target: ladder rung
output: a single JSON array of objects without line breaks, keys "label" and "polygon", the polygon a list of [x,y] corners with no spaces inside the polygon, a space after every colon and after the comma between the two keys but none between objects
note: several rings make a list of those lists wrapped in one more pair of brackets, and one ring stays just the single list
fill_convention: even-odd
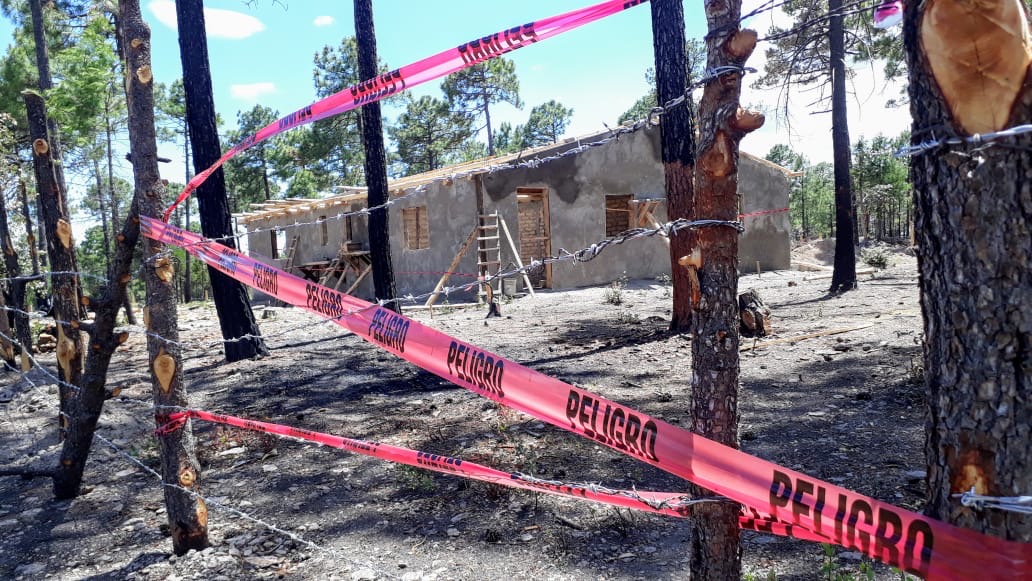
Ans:
[{"label": "ladder rung", "polygon": [[493,229],[497,230],[499,226],[495,225],[480,225],[479,228],[483,230],[489,229]]},{"label": "ladder rung", "polygon": [[495,261],[491,261],[477,262],[478,266],[481,266],[494,264],[498,264],[501,262],[496,260]]},{"label": "ladder rung", "polygon": [[481,219],[497,219],[499,216],[496,214],[491,214],[489,215],[479,215],[478,217]]},{"label": "ladder rung", "polygon": [[500,250],[500,247],[493,247],[491,248],[487,248],[479,249],[478,252],[485,252],[483,253],[498,251]]},{"label": "ladder rung", "polygon": [[488,236],[486,237],[478,237],[477,240],[480,241],[497,240],[501,238],[498,236]]}]

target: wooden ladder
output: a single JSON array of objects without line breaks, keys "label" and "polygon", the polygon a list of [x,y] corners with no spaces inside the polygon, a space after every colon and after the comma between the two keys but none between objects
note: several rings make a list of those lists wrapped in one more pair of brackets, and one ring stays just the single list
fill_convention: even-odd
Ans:
[{"label": "wooden ladder", "polygon": [[319,284],[325,286],[331,277],[336,274],[341,262],[344,261],[344,254],[346,251],[346,243],[342,243],[335,258],[331,262],[318,281]]},{"label": "wooden ladder", "polygon": [[[290,273],[294,265],[297,249],[299,242],[300,235],[293,235],[287,254],[286,261],[283,270],[285,272]],[[270,303],[274,306],[286,306],[287,302],[277,299]]]},{"label": "wooden ladder", "polygon": [[287,254],[287,259],[283,270],[289,274],[294,265],[295,258],[300,236],[295,234],[292,239]]},{"label": "wooden ladder", "polygon": [[[497,273],[501,267],[501,240],[499,228],[499,217],[497,213],[478,215],[477,238],[477,273],[481,280]],[[500,293],[500,279],[490,282],[490,292],[485,285],[478,285],[478,303],[486,302],[496,293]]]}]

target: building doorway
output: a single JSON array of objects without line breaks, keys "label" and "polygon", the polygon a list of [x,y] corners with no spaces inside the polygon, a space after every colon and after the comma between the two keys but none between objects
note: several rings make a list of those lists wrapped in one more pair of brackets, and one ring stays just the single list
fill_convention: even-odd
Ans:
[{"label": "building doorway", "polygon": [[[520,259],[526,264],[535,259],[540,259],[552,255],[550,235],[548,192],[546,188],[516,188],[519,228]],[[534,288],[552,288],[552,267],[548,263],[543,270],[528,272],[528,276]]]}]

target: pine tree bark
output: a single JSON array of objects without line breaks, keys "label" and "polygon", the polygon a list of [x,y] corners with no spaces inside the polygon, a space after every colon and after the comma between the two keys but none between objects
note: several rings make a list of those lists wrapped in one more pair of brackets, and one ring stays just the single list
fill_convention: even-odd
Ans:
[{"label": "pine tree bark", "polygon": [[[16,311],[8,311],[5,303],[0,313],[0,347],[3,359],[13,366],[15,365],[15,354],[22,354],[23,369],[28,370],[29,360],[27,355],[31,350],[31,341],[28,318],[24,311],[25,280],[11,280],[9,284],[12,306]],[[5,197],[0,193],[0,244],[4,257],[6,276],[11,279],[18,279],[21,275],[18,258],[9,229]],[[10,329],[10,318],[15,320],[15,332]],[[0,291],[0,301],[3,301],[2,294]]]},{"label": "pine tree bark", "polygon": [[46,109],[42,96],[26,90],[22,95],[27,108],[30,139],[32,143],[35,173],[41,202],[42,218],[47,236],[47,247],[51,269],[56,273],[51,276],[54,313],[57,330],[57,354],[59,378],[64,382],[59,385],[60,409],[59,423],[63,437],[69,402],[81,381],[83,353],[79,318],[81,294],[75,248],[64,191],[60,184],[58,167],[54,160],[59,159],[47,127]]},{"label": "pine tree bark", "polygon": [[[694,432],[733,448],[738,448],[739,334],[738,289],[738,232],[728,227],[700,229],[695,235],[699,296],[692,319],[692,385],[691,418]],[[740,107],[741,75],[728,74],[706,84],[698,111],[700,134],[695,175],[696,194],[692,210],[692,217],[734,221],[738,216],[738,170],[739,142],[749,132],[761,127],[765,119],[758,113],[745,111]],[[690,521],[691,571],[693,579],[736,579],[741,577],[741,550],[737,520],[741,506],[731,503],[704,503],[695,510]],[[742,67],[756,46],[757,34],[750,30],[738,30],[741,0],[718,0],[704,3],[709,33],[707,37],[707,64],[710,71],[729,66]],[[689,488],[693,495],[703,496],[711,493],[695,485]]]},{"label": "pine tree bark", "polygon": [[[120,0],[120,11],[127,55],[128,99],[130,106],[130,135],[137,205],[140,214],[161,219],[166,189],[159,175],[155,132],[153,88],[150,64],[150,31],[140,13],[138,0]],[[148,343],[157,423],[159,427],[167,423],[169,409],[187,407],[188,401],[182,378],[183,370],[177,323],[176,298],[173,288],[173,263],[166,254],[167,246],[152,240],[146,240],[144,246],[145,265],[143,269],[148,299],[143,316],[149,332]],[[190,422],[159,436],[162,481],[182,488],[163,486],[174,551],[178,555],[208,546],[207,511],[204,501],[185,491],[198,492],[200,488],[200,469],[195,453],[195,447]]]},{"label": "pine tree bark", "polygon": [[[216,163],[221,155],[211,81],[202,0],[176,0],[177,16],[187,115],[195,172],[199,173]],[[268,353],[253,313],[247,289],[243,284],[209,266],[208,271],[221,330],[223,335],[226,360],[230,362],[267,355]],[[215,239],[228,247],[236,248],[227,197],[223,169],[219,168],[196,190],[203,236]]]},{"label": "pine tree bark", "polygon": [[[910,169],[915,199],[915,223],[925,337],[924,348],[925,378],[929,411],[925,446],[929,495],[925,510],[930,516],[1007,539],[1032,543],[1032,517],[1013,512],[963,507],[955,495],[972,490],[988,496],[1032,495],[1032,281],[1032,194],[1028,177],[1032,172],[1028,137],[993,145],[954,146],[913,156]],[[1013,32],[1029,30],[1024,8],[1020,3],[992,2],[971,13],[951,0],[905,4],[904,41],[910,75],[909,91],[914,144],[951,130],[962,136],[1032,123],[1032,76],[1028,75],[1029,37],[1015,37]],[[945,62],[925,50],[934,33],[958,51],[979,45],[986,50],[1002,50],[1006,59],[983,53],[978,69],[956,70],[953,84],[936,77],[933,66],[950,67],[964,63],[963,58]],[[1007,95],[990,98],[970,88],[991,86],[1007,89]],[[1017,66],[1018,74],[994,74],[993,65]],[[983,126],[980,117],[997,119],[993,125]],[[965,29],[977,34],[973,39],[962,34]],[[986,84],[982,72],[996,82]]]},{"label": "pine tree bark", "polygon": [[[25,292],[27,280],[11,280],[10,284],[11,302],[10,306],[17,310],[12,312],[15,327],[13,336],[5,331],[6,335],[16,340],[17,344],[13,346],[16,353],[20,355],[21,361],[21,369],[25,371],[29,370],[32,364],[29,357],[32,351],[32,346],[30,322],[27,313]],[[0,244],[2,248],[7,278],[18,279],[21,275],[20,265],[10,232],[5,198],[0,194]],[[8,312],[3,311],[2,315],[6,323]],[[24,190],[24,182],[20,182],[20,187]]]},{"label": "pine tree bark", "polygon": [[39,275],[39,261],[36,244],[36,238],[33,233],[33,223],[30,214],[26,183],[19,178],[18,186],[20,195],[22,211],[26,233],[26,244],[29,250],[33,276]]},{"label": "pine tree bark", "polygon": [[[661,157],[664,169],[668,218],[672,220],[691,217],[695,194],[694,184],[695,156],[695,129],[691,111],[691,103],[687,102],[666,112],[661,119]],[[684,94],[688,83],[687,58],[685,50],[684,16],[682,3],[659,0],[651,3],[655,68],[658,100],[661,104]],[[672,312],[670,328],[674,331],[688,331],[691,327],[693,290],[697,288],[697,273],[694,268],[680,264],[683,258],[689,256],[695,246],[695,232],[682,230],[670,236],[670,251],[673,295]]]},{"label": "pine tree bark", "polygon": [[842,0],[829,0],[829,12],[834,15],[829,18],[829,45],[832,79],[832,131],[835,198],[836,244],[832,280],[829,292],[836,293],[855,289],[857,285],[856,274],[855,227],[854,210],[850,171],[850,155],[851,147],[848,130],[844,28],[844,17],[842,13]]},{"label": "pine tree bark", "polygon": [[[361,112],[363,146],[365,151],[365,171],[367,187],[367,203],[369,207],[381,206],[388,201],[387,182],[381,111],[379,101],[362,105]],[[375,296],[377,300],[394,300],[397,295],[392,264],[389,231],[389,208],[384,208],[371,212],[369,219],[370,254]],[[360,79],[364,81],[372,79],[378,74],[376,63],[376,42],[371,0],[355,0],[354,8]],[[391,301],[385,308],[401,313],[400,305]]]}]

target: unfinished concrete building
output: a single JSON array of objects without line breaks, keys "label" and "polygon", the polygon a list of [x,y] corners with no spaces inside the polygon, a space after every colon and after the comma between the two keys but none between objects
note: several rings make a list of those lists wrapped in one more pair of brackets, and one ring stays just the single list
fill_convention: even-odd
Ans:
[{"label": "unfinished concrete building", "polygon": [[[608,136],[607,131],[524,152],[466,163],[391,181],[390,233],[392,258],[398,292],[403,295],[419,295],[432,291],[446,272],[454,272],[446,286],[455,286],[475,281],[477,276],[537,258],[580,249],[629,229],[667,221],[658,128],[639,128],[605,144],[530,166],[502,167],[510,164],[555,156]],[[257,205],[250,211],[236,216],[239,227],[246,229],[249,255],[365,299],[373,296],[369,275],[367,220],[365,215],[338,216],[365,208],[365,189],[354,189],[328,198],[279,200]],[[742,271],[788,269],[790,260],[789,177],[786,169],[742,152],[739,167],[740,206],[746,231],[740,238],[739,257]],[[495,288],[506,293],[524,292],[528,283],[537,288],[561,289],[608,283],[620,277],[649,278],[671,272],[668,247],[660,235],[610,247],[592,262],[567,261],[547,266],[527,279],[513,278]]]}]

